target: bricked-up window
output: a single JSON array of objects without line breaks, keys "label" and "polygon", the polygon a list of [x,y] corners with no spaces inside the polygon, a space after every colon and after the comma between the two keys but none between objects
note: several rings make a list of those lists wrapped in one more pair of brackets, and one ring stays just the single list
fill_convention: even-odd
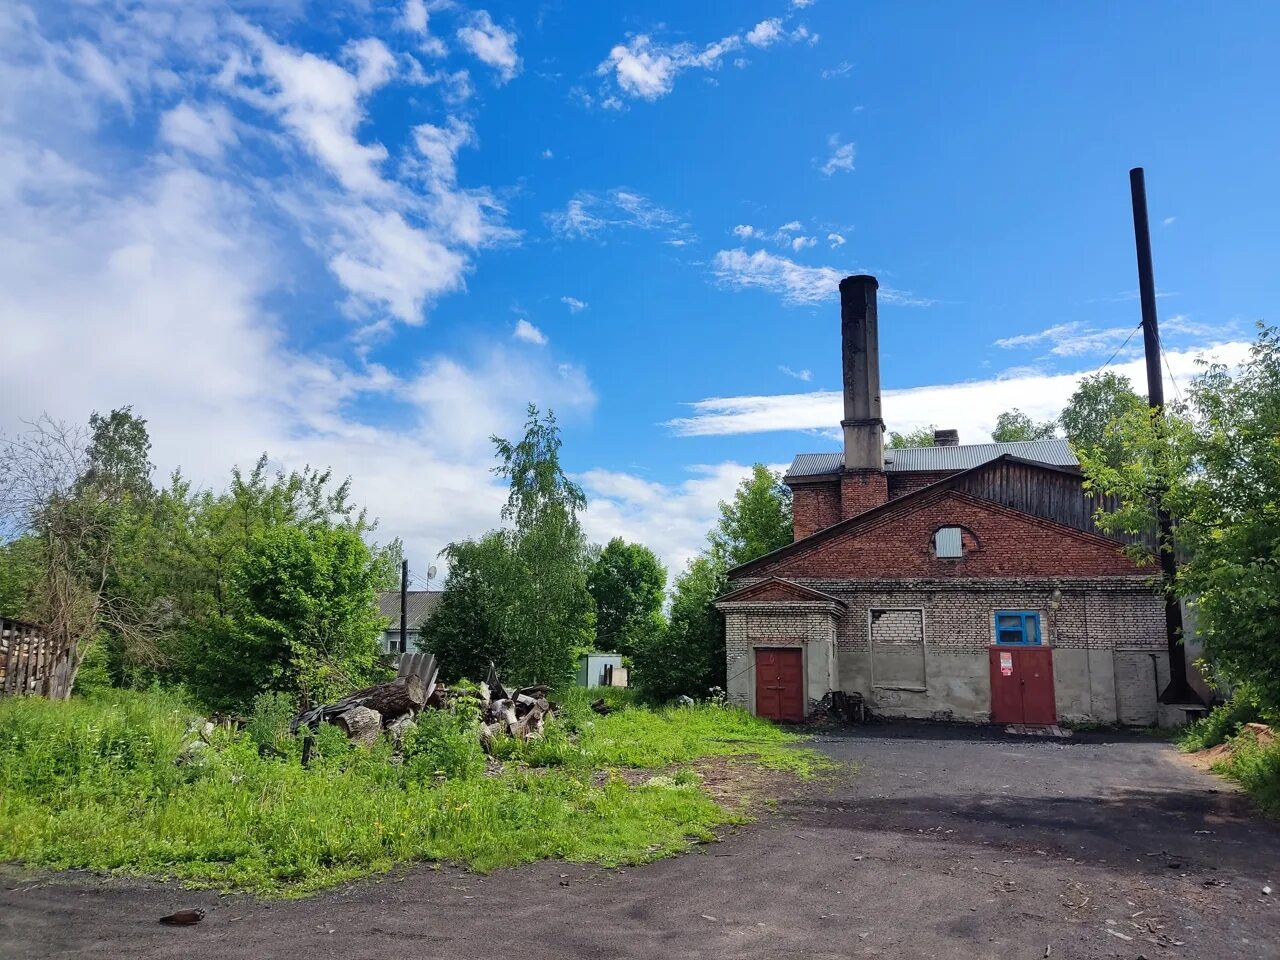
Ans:
[{"label": "bricked-up window", "polygon": [[1039,645],[1041,641],[1039,613],[1034,611],[996,611],[995,619],[996,643],[1008,645]]},{"label": "bricked-up window", "polygon": [[934,535],[935,557],[943,559],[956,559],[963,557],[963,544],[962,529],[958,527],[944,527],[937,530]]}]

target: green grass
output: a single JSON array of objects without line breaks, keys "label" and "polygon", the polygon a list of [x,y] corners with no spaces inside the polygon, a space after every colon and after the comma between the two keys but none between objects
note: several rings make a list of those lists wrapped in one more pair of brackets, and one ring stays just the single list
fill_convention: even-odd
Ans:
[{"label": "green grass", "polygon": [[1228,702],[1216,708],[1205,717],[1188,726],[1178,741],[1183,751],[1194,752],[1229,742],[1232,748],[1212,768],[1216,773],[1236,781],[1259,802],[1260,806],[1271,816],[1280,817],[1280,741],[1273,742],[1270,746],[1260,746],[1252,733],[1242,732],[1244,724],[1257,721],[1280,729],[1280,718],[1275,711],[1264,709],[1259,695],[1247,686],[1242,686]]},{"label": "green grass", "polygon": [[709,757],[735,757],[807,777],[825,765],[815,753],[792,747],[798,738],[737,710],[706,706],[650,711],[618,702],[618,711],[604,718],[591,712],[584,691],[569,691],[560,721],[539,742],[503,744],[506,769],[501,777],[484,776],[484,761],[466,721],[447,713],[429,714],[408,742],[403,764],[389,763],[389,746],[353,751],[333,727],[321,730],[318,759],[305,771],[297,760],[298,743],[250,725],[257,740],[283,746],[288,758],[262,757],[252,736],[220,731],[196,763],[176,763],[195,712],[174,693],[116,693],[61,704],[30,698],[0,700],[0,859],[54,868],[78,868],[177,878],[192,885],[294,897],[413,861],[452,861],[479,871],[546,858],[614,865],[650,861],[714,838],[714,828],[747,819],[742,811],[722,808],[697,787],[697,778],[681,770],[631,785],[613,771],[622,768],[669,768]]}]

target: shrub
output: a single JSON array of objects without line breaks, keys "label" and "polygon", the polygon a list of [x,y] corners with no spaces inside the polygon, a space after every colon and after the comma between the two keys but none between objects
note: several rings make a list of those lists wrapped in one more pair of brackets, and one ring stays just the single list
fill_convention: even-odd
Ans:
[{"label": "shrub", "polygon": [[1258,721],[1264,718],[1260,693],[1247,683],[1237,687],[1230,700],[1214,709],[1209,714],[1189,725],[1179,739],[1180,748],[1188,752],[1199,751],[1225,742],[1235,737],[1245,723]]},{"label": "shrub", "polygon": [[261,748],[270,748],[276,750],[286,750],[292,739],[289,733],[290,724],[296,713],[294,698],[288,694],[277,692],[267,692],[259,694],[254,700],[252,711],[245,728],[246,734]]},{"label": "shrub", "polygon": [[428,710],[418,716],[416,726],[406,734],[402,746],[406,776],[417,782],[429,782],[439,777],[455,780],[464,780],[481,776],[485,768],[485,757],[477,737],[474,721],[468,711]]}]

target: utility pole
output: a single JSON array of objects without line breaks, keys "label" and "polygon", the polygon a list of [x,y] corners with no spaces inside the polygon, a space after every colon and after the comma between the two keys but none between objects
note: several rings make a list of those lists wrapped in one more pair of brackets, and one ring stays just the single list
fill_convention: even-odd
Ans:
[{"label": "utility pole", "polygon": [[401,566],[400,613],[400,629],[399,652],[403,654],[407,649],[407,602],[408,580],[408,560],[404,559]]},{"label": "utility pole", "polygon": [[[1144,169],[1139,167],[1130,170],[1130,178],[1149,406],[1156,415],[1163,415],[1164,391],[1152,256],[1150,240]],[[1157,503],[1157,518],[1159,534],[1159,556],[1165,608],[1166,633],[1170,682],[1159,697],[1164,704],[1200,704],[1200,700],[1188,683],[1183,636],[1183,621],[1180,603],[1173,589],[1177,566],[1173,535],[1173,522],[1161,498]]]}]

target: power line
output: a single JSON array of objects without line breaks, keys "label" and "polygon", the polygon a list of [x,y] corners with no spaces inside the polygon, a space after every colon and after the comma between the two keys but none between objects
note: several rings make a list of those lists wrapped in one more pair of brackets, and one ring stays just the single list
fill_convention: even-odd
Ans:
[{"label": "power line", "polygon": [[1168,359],[1167,353],[1164,349],[1162,339],[1158,334],[1157,337],[1157,344],[1167,372],[1174,389],[1178,402],[1182,404],[1182,398],[1179,386]]},{"label": "power line", "polygon": [[1142,328],[1142,322],[1140,321],[1129,334],[1124,341],[1104,364],[1099,369],[1097,373],[1103,372],[1119,354],[1126,347],[1138,330]]}]

